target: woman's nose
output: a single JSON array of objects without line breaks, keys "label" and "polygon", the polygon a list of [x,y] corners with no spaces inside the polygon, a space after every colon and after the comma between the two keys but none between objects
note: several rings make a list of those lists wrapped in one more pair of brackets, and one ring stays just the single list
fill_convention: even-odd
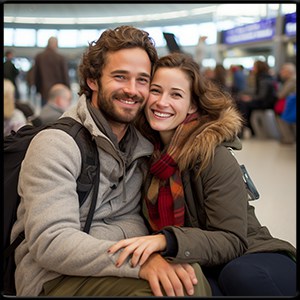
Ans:
[{"label": "woman's nose", "polygon": [[157,100],[157,105],[164,107],[168,106],[169,105],[169,101],[167,95],[162,94]]}]

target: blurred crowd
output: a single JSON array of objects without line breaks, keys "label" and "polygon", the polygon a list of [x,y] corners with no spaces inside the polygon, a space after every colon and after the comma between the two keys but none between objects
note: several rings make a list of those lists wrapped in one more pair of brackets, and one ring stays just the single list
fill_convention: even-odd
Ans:
[{"label": "blurred crowd", "polygon": [[273,124],[273,130],[277,132],[272,135],[277,136],[281,144],[294,144],[296,140],[296,68],[295,64],[288,62],[284,63],[280,68],[276,75],[265,61],[258,60],[254,62],[253,66],[250,70],[246,70],[242,65],[233,65],[227,70],[222,64],[218,64],[213,68],[203,68],[203,74],[217,84],[222,90],[231,94],[244,119],[244,126],[239,135],[240,138],[245,138],[245,131],[250,132],[250,137],[261,136],[260,130],[266,130],[266,128],[254,126],[256,111],[262,113],[266,112],[269,114],[263,114],[264,122],[274,122],[268,126],[269,131]]},{"label": "blurred crowd", "polygon": [[[195,54],[195,58],[204,75],[218,85],[221,90],[231,94],[244,118],[244,128],[239,134],[240,139],[249,137],[264,136],[269,134],[262,135],[262,131],[266,131],[266,127],[277,132],[268,135],[277,137],[281,144],[294,144],[296,140],[296,67],[293,63],[287,62],[280,67],[278,74],[273,71],[265,61],[256,60],[250,70],[239,64],[232,65],[227,70],[220,62],[213,68],[206,68],[201,63],[204,56],[206,36],[201,36]],[[41,100],[41,106],[39,110],[27,101],[21,101],[19,88],[17,82],[19,71],[13,63],[14,52],[10,50],[5,52],[4,73],[4,135],[10,134],[11,129],[15,130],[28,123],[37,126],[56,120],[72,103],[72,92],[70,85],[67,60],[58,51],[57,38],[51,37],[48,41],[47,47],[36,56],[32,68],[27,72],[26,77],[29,97],[32,85]],[[271,126],[257,126],[262,122],[271,122]],[[262,120],[258,120],[256,111],[260,113]]]},{"label": "blurred crowd", "polygon": [[68,63],[65,57],[58,52],[58,41],[56,37],[50,37],[44,50],[36,55],[33,66],[26,74],[26,79],[28,86],[28,94],[30,96],[31,86],[35,86],[36,94],[41,98],[41,103],[40,107],[36,107],[28,101],[21,100],[17,78],[20,76],[20,72],[13,63],[14,53],[11,49],[5,52],[4,71],[4,136],[10,134],[12,130],[16,131],[21,127],[27,124],[38,126],[48,124],[58,119],[67,109],[72,103],[72,91],[70,87],[70,81],[68,69]]}]

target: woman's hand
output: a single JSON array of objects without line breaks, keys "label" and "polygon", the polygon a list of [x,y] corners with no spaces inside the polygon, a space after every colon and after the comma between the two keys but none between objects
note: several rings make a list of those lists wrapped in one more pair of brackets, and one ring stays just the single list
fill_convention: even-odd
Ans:
[{"label": "woman's hand", "polygon": [[122,265],[128,256],[132,254],[131,263],[133,268],[139,264],[140,266],[144,264],[148,258],[152,253],[161,251],[165,250],[166,246],[166,237],[162,234],[153,235],[143,236],[121,240],[109,248],[108,252],[112,254],[123,248],[123,250],[116,261],[116,266],[118,267]]}]

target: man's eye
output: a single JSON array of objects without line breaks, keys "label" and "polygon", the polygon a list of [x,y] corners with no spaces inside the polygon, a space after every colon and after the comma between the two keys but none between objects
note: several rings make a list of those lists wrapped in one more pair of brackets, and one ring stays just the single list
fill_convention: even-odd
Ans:
[{"label": "man's eye", "polygon": [[150,89],[150,93],[154,94],[158,94],[161,92],[157,89],[155,88],[151,88],[153,89]]},{"label": "man's eye", "polygon": [[140,78],[139,81],[144,84],[148,84],[149,83],[149,79],[147,78]]},{"label": "man's eye", "polygon": [[117,79],[125,79],[125,76],[123,75],[115,75],[114,77]]}]

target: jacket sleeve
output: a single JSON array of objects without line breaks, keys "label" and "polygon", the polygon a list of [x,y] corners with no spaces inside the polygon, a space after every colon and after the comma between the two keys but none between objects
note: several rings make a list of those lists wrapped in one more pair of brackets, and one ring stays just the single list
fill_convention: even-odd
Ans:
[{"label": "jacket sleeve", "polygon": [[167,257],[175,262],[198,262],[203,266],[213,266],[225,263],[243,254],[247,248],[247,204],[248,198],[239,164],[229,151],[224,147],[217,147],[213,162],[203,173],[198,179],[191,175],[188,181],[184,183],[185,187],[187,206],[190,215],[195,219],[192,223],[191,227],[166,227],[165,229],[173,232],[176,237],[178,246],[178,251],[176,257]]}]

